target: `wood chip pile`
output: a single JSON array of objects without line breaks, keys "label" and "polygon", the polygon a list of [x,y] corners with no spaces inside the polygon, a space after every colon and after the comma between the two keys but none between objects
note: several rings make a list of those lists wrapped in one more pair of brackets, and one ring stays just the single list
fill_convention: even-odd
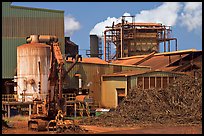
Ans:
[{"label": "wood chip pile", "polygon": [[177,79],[165,89],[148,89],[144,90],[140,87],[134,88],[136,89],[129,90],[129,94],[127,96],[120,104],[115,110],[105,113],[99,116],[88,119],[83,120],[82,124],[90,125],[105,126],[114,126],[118,127],[131,126],[141,124],[152,124],[156,123],[163,124],[202,124],[202,76],[198,76],[196,80],[195,77],[187,76],[189,77],[183,77]]}]

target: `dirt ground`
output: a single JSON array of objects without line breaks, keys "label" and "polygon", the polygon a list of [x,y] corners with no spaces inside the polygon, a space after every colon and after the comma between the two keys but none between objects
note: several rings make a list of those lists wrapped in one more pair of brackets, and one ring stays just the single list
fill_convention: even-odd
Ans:
[{"label": "dirt ground", "polygon": [[[172,126],[166,126],[157,125],[152,126],[152,125],[141,127],[142,126],[134,127],[104,127],[92,126],[82,125],[80,126],[88,131],[84,132],[74,132],[72,133],[85,134],[202,134],[202,126],[200,125],[194,125]],[[52,132],[44,131],[39,132],[28,130],[27,123],[27,121],[13,121],[8,123],[14,127],[10,128],[7,128],[3,127],[2,130],[2,134],[56,134],[56,132]],[[73,132],[68,132],[65,134],[70,134]]]}]

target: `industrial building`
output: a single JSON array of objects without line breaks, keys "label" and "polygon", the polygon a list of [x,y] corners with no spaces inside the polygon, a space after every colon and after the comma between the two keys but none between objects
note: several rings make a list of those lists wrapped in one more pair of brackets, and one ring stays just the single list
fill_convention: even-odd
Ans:
[{"label": "industrial building", "polygon": [[[90,58],[82,58],[82,61],[79,61],[75,66],[70,72],[67,77],[67,84],[64,84],[64,88],[68,90],[74,88],[81,88],[88,89],[90,97],[92,97],[96,105],[100,106],[101,100],[101,92],[102,94],[101,86],[103,81],[102,80],[102,75],[116,73],[116,72],[135,71],[149,71],[151,67],[145,66],[123,65],[117,64],[111,64],[97,57],[92,57]],[[71,59],[70,59],[66,61],[66,67],[69,67],[72,63]],[[83,83],[79,83],[79,81],[81,82]]]},{"label": "industrial building", "polygon": [[[76,112],[81,110],[80,105],[86,100],[95,106],[105,108],[116,108],[122,99],[127,96],[129,90],[140,85],[145,89],[152,88],[165,88],[178,77],[183,76],[197,69],[202,69],[202,51],[192,49],[180,51],[177,48],[177,39],[171,36],[171,27],[156,23],[144,23],[128,22],[124,19],[127,17],[123,15],[121,23],[106,27],[107,28],[104,32],[104,47],[102,53],[102,46],[101,39],[96,35],[90,35],[90,50],[87,50],[86,54],[89,58],[80,58],[78,51],[78,45],[71,41],[69,37],[64,37],[64,11],[22,7],[16,6],[12,6],[10,2],[3,2],[2,17],[2,70],[2,77],[7,87],[7,95],[3,95],[3,106],[8,112],[8,116],[10,116],[10,110],[18,104],[25,104],[26,111],[30,115],[35,112],[32,108],[35,107],[33,102],[40,95],[41,101],[51,102],[50,96],[54,96],[53,100],[63,97],[65,104],[61,106],[65,108],[65,115],[69,114],[72,108],[76,110],[74,116],[76,116]],[[111,46],[115,47],[115,53],[111,52]],[[12,78],[17,84],[10,85]],[[160,52],[160,46],[163,46],[163,52]],[[14,89],[16,92],[8,91]],[[171,44],[174,40],[174,46]],[[101,59],[104,54],[104,60]],[[57,106],[61,105],[58,102]]]},{"label": "industrial building", "polygon": [[[2,73],[3,85],[6,81],[6,83],[12,83],[13,78],[17,75],[17,47],[21,45],[26,43],[26,37],[27,37],[33,34],[44,35],[53,35],[57,36],[61,44],[61,50],[64,54],[64,19],[64,11],[47,9],[33,8],[18,6],[14,6],[10,4],[13,2],[2,2],[2,57]],[[2,93],[12,93],[13,91],[13,87],[9,85],[7,88],[3,86],[3,91]],[[7,92],[3,92],[6,90],[7,90]]]},{"label": "industrial building", "polygon": [[155,88],[165,88],[171,83],[178,77],[180,76],[184,76],[186,74],[177,73],[173,72],[157,71],[150,71],[138,70],[135,70],[127,72],[122,72],[111,74],[102,75],[102,86],[101,84],[102,89],[101,98],[101,105],[102,107],[111,108],[116,108],[121,101],[127,96],[130,89],[134,89],[135,87],[140,86],[144,89]]}]

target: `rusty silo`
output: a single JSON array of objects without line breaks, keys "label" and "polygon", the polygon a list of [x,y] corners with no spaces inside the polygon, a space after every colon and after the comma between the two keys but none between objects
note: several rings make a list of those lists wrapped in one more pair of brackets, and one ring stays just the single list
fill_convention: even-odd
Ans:
[{"label": "rusty silo", "polygon": [[48,76],[50,65],[50,46],[42,43],[38,43],[38,38],[40,37],[36,35],[32,35],[32,42],[28,44],[24,44],[20,46],[17,47],[17,85],[18,83],[17,91],[19,99],[19,101],[31,101],[36,98],[45,99],[46,97],[47,92],[49,83],[48,82]]}]

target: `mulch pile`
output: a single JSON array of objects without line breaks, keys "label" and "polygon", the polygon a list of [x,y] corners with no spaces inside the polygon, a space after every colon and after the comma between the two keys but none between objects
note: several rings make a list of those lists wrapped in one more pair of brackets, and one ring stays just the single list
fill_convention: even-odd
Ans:
[{"label": "mulch pile", "polygon": [[146,89],[144,90],[140,87],[134,88],[136,89],[129,90],[127,97],[121,102],[115,110],[105,113],[97,117],[89,118],[82,121],[81,124],[103,126],[110,126],[119,127],[132,126],[140,124],[155,124],[153,123],[160,124],[202,124],[202,75],[197,74],[196,79],[194,76],[190,76],[178,78],[171,84],[167,88],[163,89]]},{"label": "mulch pile", "polygon": [[56,131],[56,133],[67,134],[67,133],[72,134],[89,133],[87,132],[89,131],[84,128],[79,126],[79,125],[75,125],[73,124],[69,126],[68,127],[63,129],[64,130]]}]

